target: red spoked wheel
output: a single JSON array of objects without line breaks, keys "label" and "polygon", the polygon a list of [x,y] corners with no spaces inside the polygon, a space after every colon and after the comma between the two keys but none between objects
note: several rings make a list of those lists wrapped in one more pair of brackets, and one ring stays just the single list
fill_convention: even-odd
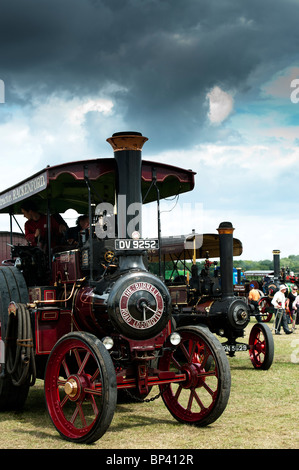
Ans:
[{"label": "red spoked wheel", "polygon": [[91,334],[80,332],[74,332],[63,336],[55,345],[48,359],[45,376],[45,394],[48,411],[54,425],[60,434],[67,440],[82,443],[91,443],[97,440],[106,432],[113,418],[117,399],[116,376],[114,366],[109,354],[101,341]]},{"label": "red spoked wheel", "polygon": [[273,307],[271,303],[271,299],[270,299],[267,297],[263,297],[259,299],[258,305],[262,322],[268,322],[272,319],[273,313]]},{"label": "red spoked wheel", "polygon": [[158,368],[162,371],[173,371],[180,374],[184,373],[186,377],[185,382],[173,383],[160,386],[161,395],[166,406],[175,419],[186,424],[201,426],[205,426],[215,421],[223,412],[226,407],[229,398],[231,381],[230,369],[227,357],[220,343],[207,327],[197,325],[182,327],[176,330],[181,336],[181,342],[175,350],[167,349],[159,361]]},{"label": "red spoked wheel", "polygon": [[249,353],[253,366],[257,369],[266,370],[270,368],[272,364],[274,356],[274,342],[272,334],[269,327],[262,323],[256,323],[251,330],[249,338]]}]

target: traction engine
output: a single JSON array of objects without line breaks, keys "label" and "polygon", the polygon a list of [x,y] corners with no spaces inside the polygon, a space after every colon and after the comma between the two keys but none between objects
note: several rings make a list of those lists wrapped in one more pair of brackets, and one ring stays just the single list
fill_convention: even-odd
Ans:
[{"label": "traction engine", "polygon": [[[132,209],[137,205],[140,217],[142,204],[141,185],[141,148],[147,139],[139,133],[115,133],[108,141],[113,147],[115,160],[116,214],[108,214],[109,206],[102,205],[92,214],[92,187],[87,178],[89,217],[94,221],[87,240],[78,247],[51,251],[50,266],[44,254],[32,246],[12,246],[13,264],[0,267],[0,290],[1,294],[0,317],[1,349],[0,410],[15,409],[24,406],[30,386],[34,385],[36,379],[44,379],[44,390],[47,408],[52,422],[62,437],[73,442],[90,443],[100,438],[110,426],[117,402],[123,393],[129,394],[131,399],[143,401],[154,386],[158,386],[159,393],[172,416],[180,422],[204,427],[217,420],[226,407],[230,392],[230,372],[227,358],[218,340],[205,326],[184,324],[175,330],[172,318],[172,304],[170,294],[164,282],[146,269],[147,250],[157,246],[157,241],[141,239],[141,220]],[[116,217],[117,236],[104,237],[109,228],[109,218]],[[125,210],[120,210],[118,201],[126,196]],[[227,306],[230,316],[235,317],[236,308]]]},{"label": "traction engine", "polygon": [[[208,251],[205,261],[204,267],[199,274],[196,262],[196,249],[194,252],[190,280],[189,277],[184,285],[174,282],[167,283],[172,301],[173,316],[177,326],[189,324],[205,324],[214,334],[227,339],[222,345],[227,354],[232,357],[239,351],[249,351],[250,359],[255,369],[269,369],[273,361],[274,353],[274,344],[272,334],[268,326],[257,322],[250,331],[248,344],[238,342],[237,339],[244,336],[245,329],[249,323],[251,316],[257,316],[254,308],[242,296],[235,296],[233,282],[233,233],[234,229],[231,222],[222,222],[218,228],[219,249],[215,249],[220,255],[220,270],[209,260]],[[171,248],[165,246],[167,252],[171,253]],[[193,235],[194,240],[197,235]]]}]

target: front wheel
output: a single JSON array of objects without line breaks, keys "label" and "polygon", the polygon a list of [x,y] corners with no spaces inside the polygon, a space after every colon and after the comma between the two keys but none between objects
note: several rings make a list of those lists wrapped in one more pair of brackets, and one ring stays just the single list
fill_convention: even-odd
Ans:
[{"label": "front wheel", "polygon": [[159,387],[166,406],[175,419],[186,424],[201,426],[206,426],[218,419],[225,409],[230,395],[231,378],[228,360],[222,346],[218,340],[207,327],[197,325],[182,327],[176,330],[181,336],[181,342],[175,350],[168,348],[159,361],[158,369],[162,370],[173,371],[180,374],[185,374],[186,378],[184,382],[174,383]]},{"label": "front wheel", "polygon": [[256,369],[266,370],[270,368],[272,364],[274,356],[274,343],[272,334],[269,327],[262,323],[256,323],[252,328],[249,337],[249,353],[251,361],[253,365]]},{"label": "front wheel", "polygon": [[116,406],[117,394],[115,370],[110,356],[102,342],[93,335],[81,332],[74,332],[63,336],[55,345],[48,359],[45,376],[45,395],[48,411],[54,425],[60,434],[67,440],[79,443],[91,443],[99,439],[107,430],[112,420]]}]

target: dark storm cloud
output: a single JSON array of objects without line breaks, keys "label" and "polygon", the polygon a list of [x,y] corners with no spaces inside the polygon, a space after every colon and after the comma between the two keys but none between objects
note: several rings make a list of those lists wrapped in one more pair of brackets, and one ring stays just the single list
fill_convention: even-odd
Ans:
[{"label": "dark storm cloud", "polygon": [[66,93],[70,96],[100,95],[111,83],[118,92],[109,91],[115,102],[115,108],[119,106],[129,127],[153,134],[158,143],[167,122],[168,132],[163,137],[164,145],[180,145],[187,139],[192,143],[199,140],[195,133],[203,124],[207,110],[205,100],[206,93],[213,85],[220,84],[225,88],[249,92],[253,85],[252,78],[257,69],[267,79],[273,71],[290,63],[298,53],[298,31],[297,22],[299,6],[296,0],[255,0],[251,1],[229,0],[215,1],[205,0],[68,0],[17,0],[9,2],[2,2],[0,24],[0,78],[6,82],[6,100],[24,100],[27,104],[33,97],[56,93]]}]

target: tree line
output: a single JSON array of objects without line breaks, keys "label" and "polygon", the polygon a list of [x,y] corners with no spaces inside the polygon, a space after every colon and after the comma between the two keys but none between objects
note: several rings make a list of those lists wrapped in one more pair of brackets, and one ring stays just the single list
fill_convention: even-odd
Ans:
[{"label": "tree line", "polygon": [[[262,260],[258,261],[244,260],[240,260],[234,259],[234,267],[240,267],[243,271],[252,270],[273,270],[273,260]],[[280,267],[287,269],[295,273],[299,273],[299,255],[290,255],[287,257],[280,259]]]},{"label": "tree line", "polygon": [[[274,270],[273,259],[271,260],[266,259],[257,261],[249,260],[241,260],[234,258],[233,264],[234,268],[241,268],[242,271],[257,270]],[[280,259],[280,267],[298,274],[299,272],[299,255],[290,255],[287,257]],[[158,275],[158,263],[150,263],[150,270]],[[163,265],[163,269],[172,271],[173,267],[173,262],[165,262],[165,269]],[[202,261],[197,261],[197,265],[200,271],[204,266],[205,260],[200,260]],[[184,269],[183,263],[179,261],[176,267],[180,270]],[[191,262],[186,262],[186,266],[191,267]]]}]

